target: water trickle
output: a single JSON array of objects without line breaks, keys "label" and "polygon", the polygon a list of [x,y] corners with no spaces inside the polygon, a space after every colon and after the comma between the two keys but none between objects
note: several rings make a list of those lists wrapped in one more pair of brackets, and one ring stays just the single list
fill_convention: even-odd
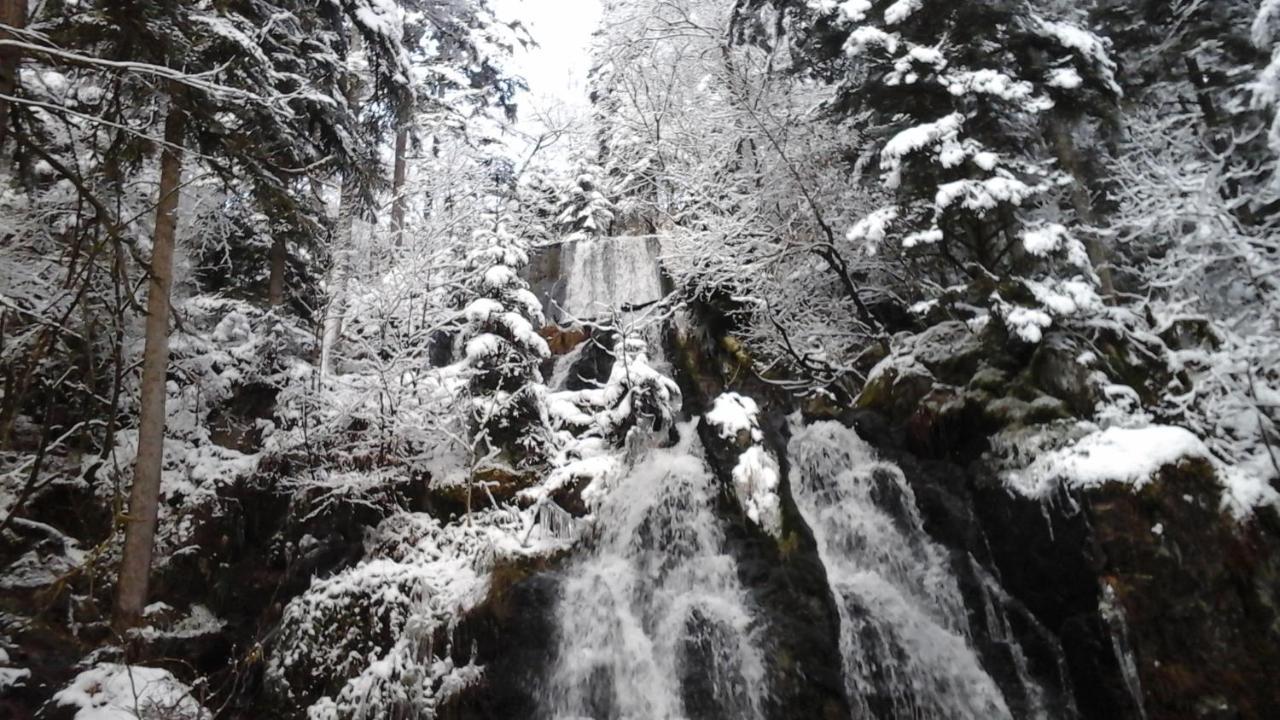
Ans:
[{"label": "water trickle", "polygon": [[1107,625],[1115,657],[1120,667],[1122,679],[1141,720],[1146,720],[1147,716],[1136,658],[1129,640],[1129,633],[1124,609],[1120,604],[1114,587],[1109,583],[1104,583],[1102,596],[1099,603],[1100,614]]},{"label": "water trickle", "polygon": [[789,444],[792,490],[798,507],[813,532],[837,605],[841,626],[840,647],[850,702],[856,718],[968,718],[987,720],[1012,716],[998,687],[984,669],[969,642],[969,626],[961,595],[944,553],[924,532],[913,494],[898,467],[875,460],[873,451],[854,431],[831,421],[796,429]]},{"label": "water trickle", "polygon": [[714,509],[716,482],[703,460],[691,423],[681,427],[682,440],[675,448],[649,450],[596,510],[598,536],[586,554],[565,571],[558,613],[559,647],[547,689],[548,715],[556,719],[591,718],[598,720],[674,720],[682,718],[759,718],[764,690],[764,660],[758,646],[755,617],[738,578],[736,563],[727,553]]}]

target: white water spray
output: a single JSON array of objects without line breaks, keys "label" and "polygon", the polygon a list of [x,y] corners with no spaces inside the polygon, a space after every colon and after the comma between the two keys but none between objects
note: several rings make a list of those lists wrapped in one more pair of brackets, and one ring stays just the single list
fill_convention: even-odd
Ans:
[{"label": "white water spray", "polygon": [[813,532],[837,605],[841,627],[840,645],[847,690],[855,717],[994,720],[1011,716],[1000,689],[983,668],[968,642],[969,628],[961,596],[942,550],[925,534],[912,491],[896,466],[875,461],[873,450],[855,432],[833,421],[796,428],[790,446],[792,488],[796,503]]},{"label": "white water spray", "polygon": [[756,625],[750,604],[738,578],[735,560],[724,552],[724,541],[715,512],[716,482],[703,460],[690,423],[681,427],[682,440],[676,448],[650,450],[619,483],[596,513],[600,533],[587,555],[566,569],[558,612],[559,646],[547,693],[550,717],[604,720],[675,720],[688,717],[760,718],[764,691],[764,659],[758,648]]}]

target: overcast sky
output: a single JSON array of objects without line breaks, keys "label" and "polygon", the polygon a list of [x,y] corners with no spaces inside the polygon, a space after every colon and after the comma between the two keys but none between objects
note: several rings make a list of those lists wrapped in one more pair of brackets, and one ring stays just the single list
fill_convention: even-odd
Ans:
[{"label": "overcast sky", "polygon": [[589,51],[592,36],[600,17],[600,0],[496,0],[494,6],[500,18],[522,20],[538,45],[532,48],[516,51],[513,68],[529,83],[529,94],[521,100],[522,116],[520,127],[525,133],[536,134],[540,128],[534,116],[555,109],[556,115],[582,113],[588,105],[586,80],[590,66]]},{"label": "overcast sky", "polygon": [[528,81],[532,93],[537,96],[585,104],[585,84],[589,63],[588,54],[591,37],[599,20],[600,8],[598,0],[497,0],[495,8],[503,19],[519,19],[524,23],[539,46],[516,52],[516,66]]}]

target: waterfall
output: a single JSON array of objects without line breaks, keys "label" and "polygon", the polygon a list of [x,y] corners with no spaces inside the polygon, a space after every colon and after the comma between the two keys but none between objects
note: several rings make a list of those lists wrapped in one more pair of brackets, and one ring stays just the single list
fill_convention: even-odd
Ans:
[{"label": "waterfall", "polygon": [[660,248],[656,238],[640,237],[611,237],[607,238],[586,238],[564,243],[560,264],[569,271],[562,274],[566,280],[561,315],[586,320],[603,320],[624,307],[654,302],[664,297],[658,259]]},{"label": "waterfall", "polygon": [[913,494],[898,467],[876,461],[872,450],[854,431],[831,421],[795,429],[790,445],[792,491],[798,508],[813,532],[836,601],[841,627],[840,646],[848,695],[856,718],[969,718],[980,720],[1012,717],[1003,696],[968,641],[969,627],[961,595],[944,553],[924,532]]},{"label": "waterfall", "polygon": [[649,450],[619,482],[596,513],[598,535],[584,554],[564,571],[558,612],[559,644],[545,695],[548,715],[559,720],[674,720],[680,718],[759,719],[764,691],[764,659],[759,649],[754,614],[738,578],[736,562],[726,553],[715,510],[717,483],[703,459],[691,422],[681,426],[681,441],[675,448]]}]

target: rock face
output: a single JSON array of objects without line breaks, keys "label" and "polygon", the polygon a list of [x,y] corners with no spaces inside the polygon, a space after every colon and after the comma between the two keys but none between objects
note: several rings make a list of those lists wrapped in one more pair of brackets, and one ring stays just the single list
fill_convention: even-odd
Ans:
[{"label": "rock face", "polygon": [[1147,718],[1264,718],[1280,705],[1280,694],[1265,676],[1280,660],[1280,627],[1277,623],[1277,603],[1280,599],[1280,545],[1275,514],[1267,510],[1242,526],[1220,510],[1220,490],[1209,468],[1201,462],[1166,468],[1157,480],[1137,492],[1113,485],[1083,496],[1062,497],[1047,509],[992,487],[978,492],[978,506],[1007,587],[1024,598],[1027,605],[1062,638],[1076,685],[1094,691],[1077,693],[1085,717],[1143,717],[1138,698]]}]

